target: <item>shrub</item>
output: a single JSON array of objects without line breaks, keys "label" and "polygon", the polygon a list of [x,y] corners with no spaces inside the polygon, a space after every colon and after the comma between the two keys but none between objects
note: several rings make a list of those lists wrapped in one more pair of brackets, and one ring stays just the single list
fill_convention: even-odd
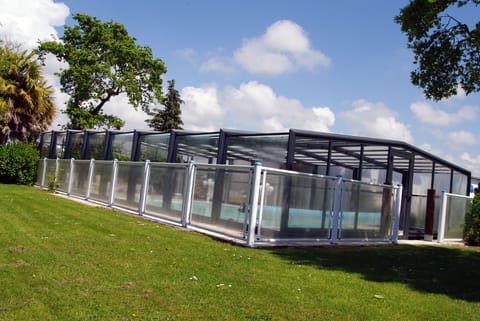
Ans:
[{"label": "shrub", "polygon": [[471,245],[480,245],[480,192],[476,188],[474,197],[472,201],[471,207],[469,209],[466,214],[465,220],[464,237],[466,244]]},{"label": "shrub", "polygon": [[33,185],[36,179],[37,167],[39,156],[38,152],[35,147],[35,146],[29,143],[21,142],[14,142],[0,146],[0,183],[29,185]]}]

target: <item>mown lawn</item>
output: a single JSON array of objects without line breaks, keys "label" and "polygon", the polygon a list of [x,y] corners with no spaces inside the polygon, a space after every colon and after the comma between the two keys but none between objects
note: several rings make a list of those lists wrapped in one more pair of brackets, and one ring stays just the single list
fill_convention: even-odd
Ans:
[{"label": "mown lawn", "polygon": [[0,320],[480,320],[480,250],[473,248],[426,246],[394,246],[255,249],[244,248],[217,241],[196,233],[165,226],[112,210],[86,206],[31,187],[0,185]]}]

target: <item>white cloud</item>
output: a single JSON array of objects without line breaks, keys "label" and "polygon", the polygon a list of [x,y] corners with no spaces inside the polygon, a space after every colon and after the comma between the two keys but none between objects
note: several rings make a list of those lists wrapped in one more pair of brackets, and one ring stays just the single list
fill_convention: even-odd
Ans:
[{"label": "white cloud", "polygon": [[464,152],[461,156],[461,160],[463,163],[465,167],[469,168],[472,173],[472,176],[479,177],[480,177],[480,154],[475,156],[471,155],[467,152]]},{"label": "white cloud", "polygon": [[413,143],[413,137],[408,126],[400,122],[396,118],[396,113],[382,103],[374,103],[361,99],[353,102],[351,110],[341,113],[341,118],[345,120],[348,123],[353,134],[381,138],[393,139]]},{"label": "white cloud", "polygon": [[200,67],[200,71],[204,71],[225,72],[226,73],[234,71],[235,69],[234,65],[229,61],[226,59],[219,57],[213,57],[204,62]]},{"label": "white cloud", "polygon": [[4,0],[0,0],[0,7],[2,9],[0,13],[0,34],[2,38],[21,43],[27,48],[31,49],[37,46],[37,40],[50,40],[52,35],[57,35],[55,27],[63,25],[70,12],[68,7],[62,3],[56,3],[51,0],[26,0],[20,1]]},{"label": "white cloud", "polygon": [[197,52],[192,48],[184,48],[176,51],[177,54],[181,57],[189,62],[190,64],[195,65],[197,61]]},{"label": "white cloud", "polygon": [[136,129],[137,130],[151,130],[145,122],[145,119],[150,118],[147,114],[140,109],[136,110],[133,107],[129,102],[126,94],[120,94],[120,95],[112,97],[109,102],[105,104],[102,111],[106,114],[111,114],[116,116],[125,121],[125,126],[121,128],[128,131]]},{"label": "white cloud", "polygon": [[218,101],[218,95],[216,87],[208,85],[200,88],[196,87],[184,87],[181,92],[181,96],[184,101],[184,103],[181,108],[182,112],[182,119],[184,123],[184,128],[189,130],[204,131],[215,131],[223,126],[224,111],[221,107]]},{"label": "white cloud", "polygon": [[186,87],[180,92],[185,103],[182,107],[182,116],[185,129],[208,131],[215,131],[223,127],[235,129],[261,131],[285,131],[291,128],[299,128],[320,131],[329,131],[335,122],[335,116],[329,107],[305,107],[297,100],[277,95],[269,86],[253,81],[239,85],[239,88],[227,87],[219,91],[215,86],[193,87]]},{"label": "white cloud", "polygon": [[[62,3],[56,3],[51,0],[24,0],[20,1],[0,0],[0,39],[10,41],[21,44],[24,49],[31,50],[38,46],[38,40],[51,40],[57,37],[57,33],[55,27],[64,25],[66,20],[70,13],[68,7]],[[48,84],[53,87],[57,109],[57,114],[51,125],[52,129],[59,129],[59,125],[64,125],[68,119],[66,115],[60,112],[65,109],[65,103],[68,99],[68,95],[61,93],[59,88],[58,79],[54,74],[60,67],[64,66],[52,56],[47,56],[45,65],[43,72]]]},{"label": "white cloud", "polygon": [[289,128],[299,128],[320,131],[329,131],[329,128],[334,125],[335,119],[334,114],[329,107],[315,107],[307,108],[298,100],[276,95],[271,87],[251,80],[250,82],[241,84],[238,89],[230,87],[225,89],[222,96],[222,104],[226,110],[227,114],[227,121],[238,128],[265,131],[274,131],[285,130]]},{"label": "white cloud", "polygon": [[438,156],[443,157],[445,156],[443,151],[439,149],[432,146],[431,144],[426,143],[421,145],[420,144],[420,148],[430,153]]},{"label": "white cloud", "polygon": [[410,108],[421,122],[439,126],[445,126],[454,124],[462,121],[475,119],[479,108],[471,106],[465,106],[461,108],[455,113],[449,113],[444,111],[437,108],[432,107],[428,102],[417,102],[411,104]]},{"label": "white cloud", "polygon": [[261,74],[276,75],[297,70],[297,69],[304,68],[311,70],[318,66],[326,66],[330,65],[330,58],[321,52],[312,48],[308,37],[302,27],[292,21],[286,20],[280,20],[271,25],[261,37],[244,40],[243,46],[234,52],[234,59],[239,65],[252,74]]},{"label": "white cloud", "polygon": [[474,134],[470,132],[462,130],[458,131],[454,131],[449,133],[447,137],[449,143],[454,146],[461,145],[473,145],[476,143],[476,139]]},{"label": "white cloud", "polygon": [[441,100],[441,102],[446,104],[447,105],[454,105],[460,100],[464,100],[467,96],[465,91],[459,84],[457,87],[457,94],[455,95]]}]

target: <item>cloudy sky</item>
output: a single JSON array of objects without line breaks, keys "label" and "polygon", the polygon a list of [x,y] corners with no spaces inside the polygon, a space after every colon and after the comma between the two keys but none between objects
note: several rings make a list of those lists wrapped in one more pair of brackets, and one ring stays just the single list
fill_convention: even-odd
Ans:
[{"label": "cloudy sky", "polygon": [[[230,1],[218,0],[135,1],[117,0],[87,1],[81,0],[0,0],[0,37],[23,43],[26,48],[34,48],[38,40],[61,35],[65,24],[72,25],[71,14],[84,13],[106,21],[113,20],[124,24],[140,45],[150,46],[155,56],[162,59],[169,70],[163,80],[174,79],[184,101],[182,112],[185,130],[215,131],[222,128],[262,131],[284,131],[291,128],[403,140],[470,169],[475,176],[480,176],[480,143],[476,138],[480,113],[480,93],[467,96],[461,94],[439,103],[426,100],[421,90],[410,84],[409,73],[412,69],[412,54],[406,47],[406,38],[392,19],[408,0],[387,1],[383,0],[356,1],[352,0],[327,1],[319,0],[257,0]],[[144,114],[129,107],[125,97],[117,97],[108,104],[106,109],[127,121],[125,129],[146,129]],[[61,66],[54,60],[49,60],[45,72],[53,86],[57,87],[56,98],[60,108],[68,98],[58,90],[58,81],[52,73]],[[463,20],[474,21],[480,15],[479,8],[460,13]],[[53,127],[66,120],[60,114]]]}]

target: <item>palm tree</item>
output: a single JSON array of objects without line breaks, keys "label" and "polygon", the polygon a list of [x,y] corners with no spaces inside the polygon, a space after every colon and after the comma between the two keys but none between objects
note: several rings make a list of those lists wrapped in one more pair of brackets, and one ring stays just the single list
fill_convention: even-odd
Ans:
[{"label": "palm tree", "polygon": [[6,44],[0,41],[0,144],[4,144],[10,140],[16,140],[32,142],[36,140],[41,132],[46,130],[51,123],[56,113],[56,108],[53,99],[53,89],[47,85],[42,73],[42,67],[36,59],[34,52],[22,51],[18,45]]}]

